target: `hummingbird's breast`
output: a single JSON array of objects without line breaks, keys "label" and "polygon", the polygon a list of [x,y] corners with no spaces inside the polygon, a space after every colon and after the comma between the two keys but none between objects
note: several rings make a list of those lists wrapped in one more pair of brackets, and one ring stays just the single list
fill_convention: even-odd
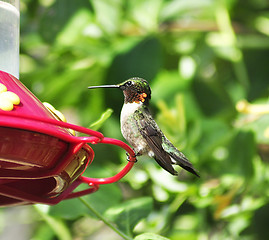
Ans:
[{"label": "hummingbird's breast", "polygon": [[141,103],[137,103],[133,102],[135,103],[125,103],[123,106],[121,113],[121,131],[123,136],[129,143],[133,147],[136,152],[136,154],[142,155],[148,153],[150,150],[146,141],[140,132],[139,127],[139,122],[138,124],[139,119],[137,117],[137,113],[141,108],[143,104]]}]

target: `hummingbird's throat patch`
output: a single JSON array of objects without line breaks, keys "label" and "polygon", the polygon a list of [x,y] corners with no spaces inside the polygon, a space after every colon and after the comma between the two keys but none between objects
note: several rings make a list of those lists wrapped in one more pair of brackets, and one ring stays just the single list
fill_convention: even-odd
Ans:
[{"label": "hummingbird's throat patch", "polygon": [[145,92],[140,93],[131,91],[125,91],[124,93],[125,99],[125,103],[143,103],[147,100],[148,96]]},{"label": "hummingbird's throat patch", "polygon": [[141,102],[144,103],[147,97],[147,94],[145,93],[141,93],[140,95],[139,93],[135,101],[137,103]]}]

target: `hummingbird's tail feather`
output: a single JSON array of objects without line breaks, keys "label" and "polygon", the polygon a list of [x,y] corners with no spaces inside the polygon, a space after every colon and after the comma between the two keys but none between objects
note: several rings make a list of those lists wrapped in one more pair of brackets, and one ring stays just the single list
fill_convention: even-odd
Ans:
[{"label": "hummingbird's tail feather", "polygon": [[175,162],[176,163],[173,163],[178,165],[184,169],[197,176],[197,177],[201,177],[200,176],[197,171],[185,156],[184,154],[176,149],[178,151],[174,152],[168,152],[168,153]]},{"label": "hummingbird's tail feather", "polygon": [[160,157],[155,156],[154,158],[159,165],[164,169],[173,175],[178,175],[177,171],[175,170],[174,169],[172,165],[172,162],[168,154],[164,157],[166,158]]}]

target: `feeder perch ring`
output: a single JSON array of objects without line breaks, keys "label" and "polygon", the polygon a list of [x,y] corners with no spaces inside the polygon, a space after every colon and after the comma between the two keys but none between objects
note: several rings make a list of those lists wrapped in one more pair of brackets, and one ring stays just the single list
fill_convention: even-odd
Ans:
[{"label": "feeder perch ring", "polygon": [[[100,184],[109,184],[118,181],[126,175],[132,168],[136,160],[134,151],[126,144],[120,140],[104,137],[102,133],[66,122],[60,121],[17,79],[13,76],[5,72],[0,71],[0,84],[2,89],[13,92],[21,100],[13,105],[13,109],[8,111],[0,109],[0,206],[20,205],[25,204],[42,203],[51,205],[56,204],[63,200],[81,196],[92,193],[98,190]],[[123,149],[129,154],[130,158],[126,165],[119,173],[114,176],[106,178],[89,178],[82,175],[85,170],[92,162],[94,158],[94,152],[90,144],[108,144],[117,146]],[[89,188],[81,191],[74,191],[81,184],[87,184]],[[84,136],[74,136],[69,129],[84,134]]]}]

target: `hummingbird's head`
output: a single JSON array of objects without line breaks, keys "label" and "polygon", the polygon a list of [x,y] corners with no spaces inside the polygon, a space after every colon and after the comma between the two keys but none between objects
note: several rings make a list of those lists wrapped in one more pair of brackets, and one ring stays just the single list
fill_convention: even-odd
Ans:
[{"label": "hummingbird's head", "polygon": [[127,103],[134,103],[132,102],[138,103],[143,102],[141,103],[148,104],[150,99],[151,99],[151,90],[149,85],[147,81],[141,78],[135,77],[127,80],[122,83],[115,85],[110,85],[92,86],[88,87],[89,89],[100,88],[119,88],[123,91],[124,95],[124,102]]},{"label": "hummingbird's head", "polygon": [[127,80],[120,84],[118,84],[119,88],[123,91],[125,100],[123,101],[126,103],[131,103],[135,102],[137,103],[141,102],[147,104],[151,98],[151,90],[149,85],[147,81],[141,78],[135,77]]}]

